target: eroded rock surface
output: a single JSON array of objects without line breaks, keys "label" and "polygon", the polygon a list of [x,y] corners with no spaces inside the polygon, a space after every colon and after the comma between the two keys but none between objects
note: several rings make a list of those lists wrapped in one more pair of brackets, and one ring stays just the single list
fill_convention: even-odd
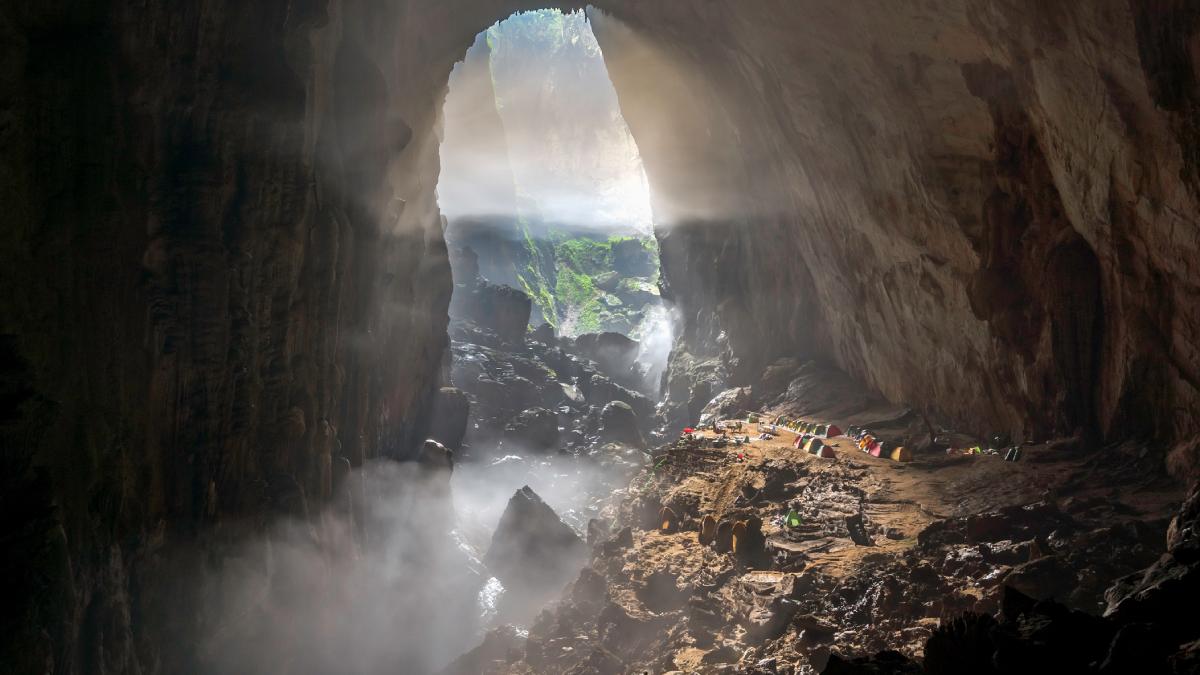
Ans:
[{"label": "eroded rock surface", "polygon": [[934,5],[763,2],[726,4],[600,2],[616,18],[592,20],[625,114],[645,161],[660,234],[665,297],[681,306],[683,344],[691,354],[726,357],[739,385],[779,356],[821,355],[895,402],[916,402],[978,432],[1000,427],[1022,438],[1070,434],[1078,425],[1112,437],[1140,434],[1187,438],[1200,431],[1195,415],[1200,354],[1192,345],[1200,320],[1192,261],[1198,252],[1197,95],[1196,9],[1186,2],[1139,3],[1111,0],[1059,9],[1042,3],[958,0]]},{"label": "eroded rock surface", "polygon": [[582,539],[567,525],[526,485],[516,492],[507,505],[493,536],[491,545],[484,560],[489,570],[506,584],[521,589],[556,589],[573,576],[582,565],[586,556],[586,546]]}]

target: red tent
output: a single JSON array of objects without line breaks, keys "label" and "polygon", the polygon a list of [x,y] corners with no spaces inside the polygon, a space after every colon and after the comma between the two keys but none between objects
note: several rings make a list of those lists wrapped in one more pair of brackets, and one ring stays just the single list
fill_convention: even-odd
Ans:
[{"label": "red tent", "polygon": [[840,436],[843,434],[842,430],[835,425],[830,424],[826,433],[826,437],[829,438]]}]

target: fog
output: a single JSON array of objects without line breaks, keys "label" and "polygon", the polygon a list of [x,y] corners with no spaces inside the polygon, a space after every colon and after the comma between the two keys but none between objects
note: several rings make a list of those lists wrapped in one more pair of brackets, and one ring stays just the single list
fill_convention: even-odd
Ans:
[{"label": "fog", "polygon": [[634,467],[565,457],[555,459],[514,451],[495,461],[456,466],[451,477],[415,463],[373,462],[348,475],[331,504],[315,521],[284,519],[232,552],[214,577],[197,582],[207,585],[203,623],[212,629],[203,637],[199,659],[206,673],[415,673],[434,672],[477,644],[486,629],[500,622],[521,625],[568,580],[562,579],[538,597],[514,597],[480,563],[508,499],[523,485],[529,485],[579,533]]},{"label": "fog", "polygon": [[645,373],[643,391],[659,392],[662,375],[668,365],[668,359],[674,340],[673,327],[679,323],[677,312],[662,304],[652,308],[634,336],[639,342],[639,350],[636,359],[643,368]]},{"label": "fog", "polygon": [[441,211],[450,220],[479,216],[524,218],[527,222],[556,224],[573,229],[649,233],[651,221],[648,185],[637,146],[624,121],[599,47],[583,12],[564,14],[552,9],[517,14],[481,34],[451,74],[445,107],[441,150],[442,170],[437,189]]}]

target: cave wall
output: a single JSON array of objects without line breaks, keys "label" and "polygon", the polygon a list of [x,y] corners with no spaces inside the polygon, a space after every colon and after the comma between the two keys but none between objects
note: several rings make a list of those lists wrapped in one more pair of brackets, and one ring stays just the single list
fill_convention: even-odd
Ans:
[{"label": "cave wall", "polygon": [[[0,167],[6,223],[0,232],[0,358],[5,362],[0,430],[0,498],[6,583],[0,657],[5,672],[178,672],[196,637],[193,597],[222,547],[282,514],[312,518],[340,474],[372,457],[406,457],[422,434],[445,346],[450,277],[429,175],[436,176],[435,101],[458,51],[431,49],[419,39],[422,14],[408,6],[353,2],[146,2],[6,3],[0,14],[4,155]],[[440,8],[418,8],[448,23]]]},{"label": "cave wall", "polygon": [[682,305],[685,333],[697,350],[729,350],[744,382],[779,355],[800,355],[831,361],[892,400],[911,404],[978,432],[1004,430],[1026,437],[1083,430],[1092,436],[1182,439],[1196,433],[1200,358],[1194,337],[1200,316],[1197,280],[1198,217],[1196,71],[1200,51],[1195,3],[1112,0],[1084,3],[967,0],[939,3],[762,1],[743,3],[601,3],[614,17],[594,16],[593,25],[650,177],[668,291]]}]

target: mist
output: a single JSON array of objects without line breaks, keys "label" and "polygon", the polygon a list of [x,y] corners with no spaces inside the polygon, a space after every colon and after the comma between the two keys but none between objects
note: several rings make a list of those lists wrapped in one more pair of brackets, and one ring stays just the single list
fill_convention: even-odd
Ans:
[{"label": "mist", "polygon": [[212,578],[198,581],[209,586],[204,614],[211,631],[202,637],[199,659],[205,673],[396,673],[435,672],[478,643],[486,629],[502,623],[524,626],[544,603],[553,598],[569,579],[559,579],[539,592],[507,590],[481,563],[509,497],[527,484],[582,536],[588,519],[597,516],[635,466],[580,458],[538,455],[510,447],[495,461],[459,464],[450,476],[415,463],[373,462],[347,476],[329,507],[312,520],[282,519],[235,550]]},{"label": "mist", "polygon": [[549,223],[577,230],[650,233],[651,217],[648,184],[636,143],[625,124],[599,47],[582,11],[564,14],[552,9],[517,14],[482,33],[451,73],[445,107],[441,150],[442,170],[437,190],[440,208],[449,220],[481,216],[523,218],[530,224]]},{"label": "mist", "polygon": [[636,360],[642,367],[644,372],[644,391],[656,392],[660,390],[662,375],[668,364],[668,358],[674,342],[674,326],[680,321],[677,312],[664,305],[660,305],[651,309],[647,316],[633,337],[639,341],[639,348]]}]

